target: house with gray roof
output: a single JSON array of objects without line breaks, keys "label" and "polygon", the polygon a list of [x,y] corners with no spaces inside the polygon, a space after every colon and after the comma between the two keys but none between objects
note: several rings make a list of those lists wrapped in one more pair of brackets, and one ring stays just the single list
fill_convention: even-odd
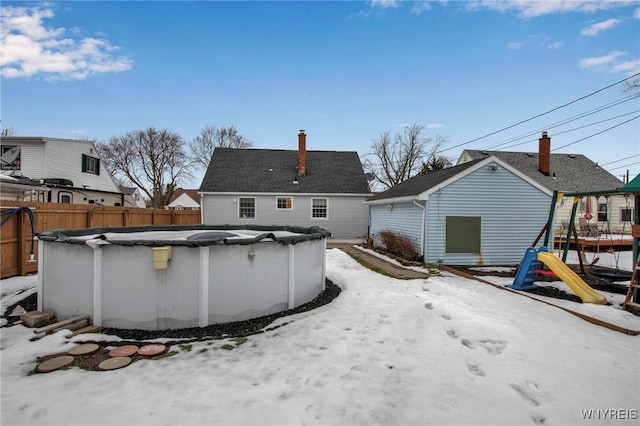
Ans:
[{"label": "house with gray roof", "polygon": [[621,181],[587,157],[581,154],[558,154],[550,152],[551,144],[551,139],[545,131],[539,141],[539,152],[520,152],[473,150],[463,150],[456,164],[462,164],[470,161],[482,159],[494,156],[509,164],[532,179],[550,190],[556,190],[560,192],[585,192],[615,189],[622,185]]},{"label": "house with gray roof", "polygon": [[410,239],[419,255],[429,264],[468,265],[506,265],[517,264],[546,222],[552,192],[494,155],[411,178],[384,192],[371,197],[367,202],[370,208],[370,235],[376,245],[381,245],[380,232],[389,231]]},{"label": "house with gray roof", "polygon": [[203,223],[208,225],[231,224],[237,225],[246,224],[303,226],[316,226],[329,230],[336,240],[361,240],[367,235],[368,209],[364,203],[371,194],[366,176],[356,151],[318,151],[306,149],[306,134],[302,129],[298,135],[298,150],[216,148],[200,187]]},{"label": "house with gray roof", "polygon": [[[582,154],[561,154],[551,153],[551,139],[545,131],[539,141],[539,152],[523,152],[464,150],[459,157],[457,164],[461,164],[494,156],[507,163],[551,191],[557,191],[561,193],[576,192],[591,192],[616,190],[622,186],[623,182]],[[630,220],[633,216],[633,200],[627,195],[612,195],[610,196],[587,196],[579,198],[578,214],[576,218],[576,229],[580,229],[580,222],[599,229],[599,233],[628,233],[630,229]],[[559,224],[563,223],[567,224],[570,219],[572,200],[562,200],[556,208],[555,221],[556,228],[560,228]]]},{"label": "house with gray roof", "polygon": [[[550,139],[545,132],[540,139],[539,153],[524,153],[464,150],[456,166],[414,177],[367,200],[370,210],[370,235],[376,244],[381,244],[380,232],[389,231],[409,238],[425,263],[457,265],[513,265],[519,263],[525,251],[535,240],[547,222],[553,192],[583,191],[616,189],[622,183],[582,155],[562,154],[550,154]],[[572,203],[568,202],[561,210],[570,210]]]}]

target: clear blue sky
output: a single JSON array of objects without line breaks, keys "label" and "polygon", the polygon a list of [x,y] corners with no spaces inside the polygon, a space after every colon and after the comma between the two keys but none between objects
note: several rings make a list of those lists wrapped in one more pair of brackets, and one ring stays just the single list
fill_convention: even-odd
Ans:
[{"label": "clear blue sky", "polygon": [[[297,149],[297,130],[306,129],[308,150],[356,150],[364,160],[373,141],[384,131],[400,132],[405,124],[417,123],[427,126],[427,136],[444,135],[450,139],[443,153],[455,163],[463,148],[537,151],[539,132],[548,130],[555,152],[584,154],[618,176],[629,170],[632,178],[640,172],[640,98],[627,99],[622,83],[550,113],[486,138],[481,137],[560,106],[640,72],[640,1],[439,1],[417,2],[387,0],[383,1],[273,2],[2,2],[1,107],[2,126],[13,128],[18,136],[85,137],[106,141],[109,137],[149,126],[170,129],[190,141],[207,125],[222,127],[233,125],[258,148]],[[562,125],[556,124],[601,107],[605,110]],[[198,174],[189,187],[199,187],[202,174]]]}]

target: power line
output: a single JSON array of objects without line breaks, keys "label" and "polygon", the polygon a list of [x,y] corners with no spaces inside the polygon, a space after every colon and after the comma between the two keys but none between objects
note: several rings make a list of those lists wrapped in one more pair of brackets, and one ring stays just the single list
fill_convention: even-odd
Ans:
[{"label": "power line", "polygon": [[[636,154],[617,160],[613,161],[600,165],[601,167],[604,166],[611,164],[613,164],[622,161],[632,158],[640,156],[640,154]],[[621,166],[624,167],[626,166]],[[636,164],[635,162],[634,164]]]},{"label": "power line", "polygon": [[575,141],[561,146],[550,151],[553,152],[566,147],[601,134],[618,127],[622,125],[632,121],[638,118],[640,118],[640,114],[630,119],[608,128],[601,131]]},{"label": "power line", "polygon": [[585,99],[610,88],[635,77],[640,75],[640,71],[626,78],[611,84],[588,94],[580,97],[557,107],[551,109],[547,111],[518,122],[495,131],[454,146],[446,149],[440,150],[435,154],[449,150],[454,149],[499,133],[525,123],[563,108]]},{"label": "power line", "polygon": [[606,170],[610,172],[615,170],[632,166],[640,164],[640,162],[634,162],[636,163],[625,164],[627,165],[619,166],[614,168],[608,169]]},{"label": "power line", "polygon": [[[553,137],[560,135],[568,133],[589,127],[626,116],[640,112],[640,110],[636,110],[630,112],[613,117],[605,119],[595,122],[587,124],[560,132],[554,133]],[[526,141],[511,145],[506,146],[505,148],[511,148],[529,143],[535,142],[539,139],[531,139]],[[558,127],[557,126],[553,126],[548,128]]]},{"label": "power line", "polygon": [[[578,120],[605,110],[622,104],[639,97],[640,95],[631,95],[621,100],[612,102],[582,113],[575,115],[563,120],[558,121],[549,125],[541,127],[533,131],[506,140],[497,144],[491,145],[481,149],[494,150],[499,147],[518,140],[538,134],[540,131],[553,129],[567,123]],[[511,146],[518,146],[519,144]]]}]

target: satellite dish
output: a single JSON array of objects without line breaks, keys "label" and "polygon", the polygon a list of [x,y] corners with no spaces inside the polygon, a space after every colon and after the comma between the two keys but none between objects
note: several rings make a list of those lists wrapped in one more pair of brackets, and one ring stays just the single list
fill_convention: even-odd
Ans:
[{"label": "satellite dish", "polygon": [[371,173],[365,173],[365,176],[368,182],[370,182],[376,179],[376,178],[375,174]]},{"label": "satellite dish", "polygon": [[19,157],[20,155],[21,149],[19,146],[15,146],[5,152],[1,157],[0,155],[0,162],[3,166],[7,166],[16,165],[16,161]]}]

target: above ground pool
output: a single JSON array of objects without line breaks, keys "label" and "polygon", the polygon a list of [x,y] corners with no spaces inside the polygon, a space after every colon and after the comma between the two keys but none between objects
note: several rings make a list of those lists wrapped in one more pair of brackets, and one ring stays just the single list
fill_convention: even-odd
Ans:
[{"label": "above ground pool", "polygon": [[53,313],[59,321],[80,315],[89,315],[94,325],[113,328],[152,330],[161,330],[191,327],[204,327],[211,324],[243,320],[271,314],[296,307],[312,300],[325,289],[325,264],[326,240],[331,234],[322,228],[200,225],[196,226],[95,228],[76,230],[57,230],[39,234],[38,310]]}]

